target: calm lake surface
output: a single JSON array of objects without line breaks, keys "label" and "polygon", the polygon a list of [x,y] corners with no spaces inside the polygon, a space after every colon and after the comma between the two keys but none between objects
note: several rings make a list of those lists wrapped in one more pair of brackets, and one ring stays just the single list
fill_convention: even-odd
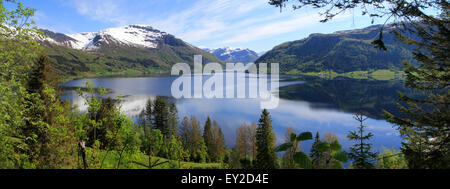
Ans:
[{"label": "calm lake surface", "polygon": [[[345,151],[354,143],[347,140],[346,136],[350,130],[355,130],[359,123],[353,119],[353,112],[361,112],[370,118],[364,123],[374,135],[372,142],[375,149],[381,151],[383,147],[400,149],[401,141],[398,131],[389,123],[383,120],[382,110],[385,109],[396,114],[397,91],[406,91],[401,81],[377,81],[365,79],[361,80],[344,78],[326,79],[314,77],[304,77],[280,76],[279,104],[277,108],[269,110],[278,144],[284,141],[287,128],[292,127],[298,132],[310,131],[314,134],[318,131],[322,137],[329,132],[336,134]],[[260,103],[261,99],[253,99],[249,98],[239,99],[171,99],[171,83],[178,77],[164,76],[156,77],[122,78],[101,78],[74,80],[62,84],[63,87],[84,87],[87,81],[91,81],[96,87],[108,88],[111,92],[106,95],[112,97],[123,96],[122,109],[126,115],[135,119],[144,107],[148,98],[154,98],[158,95],[167,97],[176,103],[180,120],[185,116],[194,116],[203,124],[208,116],[217,121],[221,126],[227,141],[227,146],[234,147],[236,129],[243,123],[257,122],[261,113]],[[82,111],[86,109],[83,99],[79,97],[75,90],[66,90],[62,98],[72,102]],[[313,140],[302,143],[303,151],[309,152]],[[238,86],[235,78],[235,83],[224,83],[224,89]],[[247,82],[249,82],[248,78],[258,76],[246,75]],[[252,83],[246,83],[246,87],[254,85]],[[210,76],[203,76],[205,80]]]}]

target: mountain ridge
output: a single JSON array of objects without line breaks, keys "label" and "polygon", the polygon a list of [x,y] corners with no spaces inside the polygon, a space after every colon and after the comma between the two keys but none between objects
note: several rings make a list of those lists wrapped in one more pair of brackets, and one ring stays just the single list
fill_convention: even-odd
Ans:
[{"label": "mountain ridge", "polygon": [[383,39],[388,51],[377,49],[371,42],[378,38],[378,34],[382,27],[381,25],[375,25],[360,29],[339,31],[328,34],[314,33],[305,38],[298,40],[283,43],[276,46],[256,60],[257,63],[264,62],[276,62],[280,63],[280,71],[285,73],[289,72],[293,73],[300,72],[312,72],[333,71],[339,73],[385,69],[394,70],[402,70],[402,61],[405,60],[415,64],[412,54],[412,48],[399,41],[392,32],[395,27],[394,25],[388,25],[383,28]]},{"label": "mountain ridge", "polygon": [[253,62],[259,57],[258,53],[247,48],[240,48],[225,47],[221,48],[204,48],[202,49],[210,53],[211,53],[223,61],[230,62],[242,62],[244,63]]},{"label": "mountain ridge", "polygon": [[97,32],[86,32],[74,34],[63,34],[44,29],[39,30],[49,37],[40,40],[45,46],[46,52],[57,71],[66,78],[91,77],[96,77],[118,75],[142,75],[158,73],[168,73],[172,65],[182,62],[193,64],[194,55],[199,54],[203,56],[203,63],[214,62],[222,63],[222,61],[213,55],[180,39],[172,35],[154,28],[148,25],[129,25],[125,26],[105,29]]}]

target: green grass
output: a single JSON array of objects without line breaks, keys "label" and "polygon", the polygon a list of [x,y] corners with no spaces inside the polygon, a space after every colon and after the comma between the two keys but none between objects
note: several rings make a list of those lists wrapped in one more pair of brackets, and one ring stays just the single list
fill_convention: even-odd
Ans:
[{"label": "green grass", "polygon": [[395,79],[395,72],[394,72],[390,70],[378,70],[376,71],[372,73],[371,72],[371,77],[372,77],[377,80],[390,80]]},{"label": "green grass", "polygon": [[288,72],[286,72],[286,74],[291,75],[299,75],[314,76],[325,77],[329,77],[333,78],[339,76],[341,76],[342,75],[333,71],[329,71],[315,72],[301,72],[296,69],[293,69]]},{"label": "green grass", "polygon": [[[288,72],[286,72],[286,74],[291,75],[296,75],[315,76],[325,78],[332,79],[336,77],[346,77],[356,79],[368,79],[383,80],[387,80],[402,79],[403,71],[381,70],[376,70],[372,72],[366,71],[355,71],[342,73],[338,73],[333,71],[311,72],[301,72],[296,69],[293,69]],[[394,76],[397,74],[398,77]]]},{"label": "green grass", "polygon": [[[148,165],[149,163],[148,159],[148,155],[140,152],[132,154],[128,154],[124,153],[120,162],[119,167],[118,164],[120,155],[120,151],[111,151],[109,152],[105,151],[101,151],[98,157],[97,163],[95,168],[110,169],[148,169]],[[219,163],[206,163],[184,162],[180,162],[159,157],[152,157],[153,164],[157,163],[166,162],[157,166],[153,167],[153,169],[222,169],[226,167],[223,164]]]},{"label": "green grass", "polygon": [[348,75],[353,78],[359,79],[363,78],[367,78],[369,75],[368,71],[354,71],[352,72],[348,72]]}]

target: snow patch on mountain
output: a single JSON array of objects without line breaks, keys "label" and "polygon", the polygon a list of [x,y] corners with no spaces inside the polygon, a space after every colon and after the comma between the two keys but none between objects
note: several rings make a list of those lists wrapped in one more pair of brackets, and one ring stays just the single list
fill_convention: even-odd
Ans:
[{"label": "snow patch on mountain", "polygon": [[48,42],[55,43],[68,46],[75,49],[82,50],[94,50],[98,48],[102,45],[106,45],[113,44],[147,48],[157,48],[158,44],[164,36],[169,34],[165,32],[160,31],[148,25],[130,25],[121,27],[110,28],[96,32],[87,32],[71,34],[65,35],[74,40],[63,41],[64,43],[56,41],[50,38],[47,39]]},{"label": "snow patch on mountain", "polygon": [[70,43],[72,48],[81,50],[89,47],[90,43],[94,38],[96,35],[96,33],[92,32],[87,32],[83,33],[79,33],[66,35],[68,36],[76,40],[77,41],[73,41]]},{"label": "snow patch on mountain", "polygon": [[257,53],[249,49],[228,47],[223,47],[225,48],[204,48],[202,49],[210,53],[211,53],[220,59],[224,61],[239,62],[251,62],[255,61],[258,57]]}]

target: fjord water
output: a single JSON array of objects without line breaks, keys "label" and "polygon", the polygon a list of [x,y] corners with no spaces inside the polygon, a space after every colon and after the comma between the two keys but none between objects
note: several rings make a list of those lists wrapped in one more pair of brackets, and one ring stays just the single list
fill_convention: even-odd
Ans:
[{"label": "fjord water", "polygon": [[[392,113],[396,114],[397,91],[406,91],[401,81],[380,81],[365,79],[354,79],[344,78],[326,79],[314,77],[303,77],[281,76],[279,84],[279,107],[269,110],[278,145],[284,141],[287,128],[292,127],[298,132],[310,131],[314,134],[318,131],[322,137],[329,132],[336,134],[344,150],[348,151],[348,147],[352,145],[353,141],[348,141],[346,137],[349,131],[355,130],[359,123],[353,119],[353,113],[361,112],[370,118],[364,124],[368,126],[367,130],[375,135],[371,141],[375,150],[382,151],[382,147],[399,149],[401,142],[397,129],[383,119],[382,110],[387,110]],[[145,105],[148,98],[154,98],[158,95],[167,97],[177,105],[180,121],[185,116],[195,116],[203,125],[208,115],[222,127],[228,147],[234,147],[236,129],[244,122],[248,124],[252,122],[257,123],[261,113],[260,103],[261,99],[242,98],[224,99],[198,99],[188,98],[175,99],[171,98],[171,83],[178,77],[162,76],[157,77],[119,78],[101,78],[74,80],[61,84],[65,88],[84,87],[87,81],[91,81],[95,87],[107,88],[110,92],[106,96],[114,97],[123,96],[122,103],[122,109],[126,115],[135,120]],[[83,99],[79,97],[74,90],[66,90],[62,98],[71,102],[82,111],[86,110]],[[302,150],[308,153],[313,140],[302,143]],[[239,86],[235,78],[235,83],[228,83],[224,80],[223,89]],[[246,74],[246,92],[249,85],[254,87],[255,83],[250,83],[248,78],[258,76]],[[203,76],[204,81],[210,76]]]}]

